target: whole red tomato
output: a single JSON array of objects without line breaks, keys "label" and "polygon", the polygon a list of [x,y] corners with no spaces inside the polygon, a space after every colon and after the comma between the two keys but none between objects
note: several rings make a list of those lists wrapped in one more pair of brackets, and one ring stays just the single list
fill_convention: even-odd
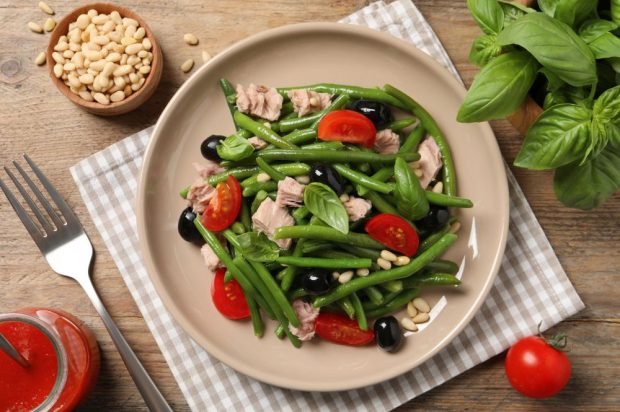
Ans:
[{"label": "whole red tomato", "polygon": [[[566,386],[571,374],[571,364],[565,353],[557,349],[543,338],[538,336],[532,336],[520,340],[511,347],[506,355],[505,370],[509,381],[514,388],[525,396],[542,399],[556,395]],[[559,342],[557,338],[551,342]]]}]

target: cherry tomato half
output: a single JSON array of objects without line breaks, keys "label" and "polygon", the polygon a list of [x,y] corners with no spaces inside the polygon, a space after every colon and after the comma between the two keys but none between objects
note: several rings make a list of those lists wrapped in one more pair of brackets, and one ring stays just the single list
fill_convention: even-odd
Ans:
[{"label": "cherry tomato half", "polygon": [[403,218],[392,214],[382,213],[371,218],[366,224],[365,229],[369,236],[391,249],[410,257],[416,253],[419,245],[419,237],[413,226]]},{"label": "cherry tomato half", "polygon": [[250,317],[250,311],[241,287],[234,278],[225,284],[224,280],[226,269],[221,268],[216,270],[211,287],[211,294],[214,305],[221,314],[227,318],[235,320],[244,319]]},{"label": "cherry tomato half", "polygon": [[374,332],[371,330],[363,330],[359,328],[357,321],[348,318],[348,317],[338,314],[325,312],[321,312],[316,319],[315,330],[316,334],[320,337],[331,342],[343,345],[358,346],[366,345],[374,341]]},{"label": "cherry tomato half", "polygon": [[358,144],[367,147],[372,148],[375,142],[376,136],[376,129],[373,123],[365,116],[357,112],[350,110],[337,110],[327,114],[321,119],[318,129],[318,138],[322,140],[330,141],[334,140],[349,143]]},{"label": "cherry tomato half", "polygon": [[232,176],[228,176],[226,181],[217,184],[215,194],[211,199],[202,217],[202,224],[208,230],[217,232],[225,229],[232,225],[236,220],[241,208],[242,196],[241,187],[238,181]]},{"label": "cherry tomato half", "polygon": [[556,349],[539,336],[532,336],[520,340],[511,347],[506,355],[505,370],[509,381],[514,388],[526,396],[540,399],[550,397],[561,391],[567,383],[571,374],[571,364],[565,353]]}]

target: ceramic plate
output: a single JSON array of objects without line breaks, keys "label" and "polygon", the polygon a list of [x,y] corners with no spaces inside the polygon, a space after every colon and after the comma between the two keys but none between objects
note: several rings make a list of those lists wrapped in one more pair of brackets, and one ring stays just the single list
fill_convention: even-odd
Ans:
[{"label": "ceramic plate", "polygon": [[[197,70],[176,93],[160,117],[146,152],[137,201],[138,228],[144,262],[160,296],[176,320],[192,338],[212,355],[242,373],[265,382],[287,388],[312,391],[347,390],[383,381],[415,368],[447,345],[467,324],[479,308],[491,287],[502,257],[508,228],[508,191],[503,161],[489,124],[459,124],[454,120],[466,90],[445,69],[411,45],[385,34],[358,27],[329,23],[307,23],[269,30],[238,43]],[[337,345],[316,339],[297,350],[285,340],[278,340],[274,334],[275,323],[268,323],[263,339],[254,338],[250,322],[230,321],[221,316],[212,305],[210,297],[211,276],[207,273],[198,249],[179,238],[176,228],[178,217],[186,205],[177,193],[196,178],[192,162],[201,162],[200,143],[210,134],[229,135],[235,130],[217,81],[224,76],[233,83],[287,86],[327,82],[375,87],[390,83],[412,95],[433,115],[447,136],[453,150],[458,176],[459,194],[473,200],[475,207],[460,213],[462,227],[459,240],[445,256],[461,264],[462,286],[456,289],[426,290],[422,293],[433,305],[432,321],[420,331],[409,335],[399,353],[387,354],[374,345],[358,348]]]}]

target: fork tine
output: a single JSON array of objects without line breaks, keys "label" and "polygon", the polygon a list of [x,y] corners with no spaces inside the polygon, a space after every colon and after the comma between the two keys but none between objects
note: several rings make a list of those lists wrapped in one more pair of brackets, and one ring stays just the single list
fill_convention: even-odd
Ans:
[{"label": "fork tine", "polygon": [[31,189],[40,202],[43,206],[53,221],[57,228],[64,226],[64,224],[51,205],[43,195],[39,189],[28,175],[19,164],[15,161],[12,162]]},{"label": "fork tine", "polygon": [[62,197],[41,171],[36,165],[29,157],[26,153],[23,156],[26,161],[27,161],[31,168],[45,188],[54,202],[55,202],[58,208],[65,218],[68,224],[80,224],[78,219],[75,215],[70,207],[66,203]]},{"label": "fork tine", "polygon": [[39,209],[23,186],[16,178],[14,174],[6,167],[3,168],[13,182],[22,196],[25,200],[36,217],[39,221],[45,232],[49,233],[55,230],[55,229],[49,222],[41,213]]},{"label": "fork tine", "polygon": [[44,235],[34,223],[30,218],[27,213],[9,189],[0,178],[0,187],[9,201],[15,211],[22,222],[26,228],[30,235],[37,244],[41,240]]}]

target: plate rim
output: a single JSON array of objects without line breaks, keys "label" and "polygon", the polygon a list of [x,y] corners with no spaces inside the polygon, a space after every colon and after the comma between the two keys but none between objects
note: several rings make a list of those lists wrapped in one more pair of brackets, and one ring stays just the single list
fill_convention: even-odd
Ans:
[{"label": "plate rim", "polygon": [[389,34],[358,25],[330,22],[307,22],[287,25],[265,30],[234,43],[218,54],[192,74],[175,93],[160,114],[147,145],[140,170],[138,189],[136,199],[136,218],[139,246],[148,276],[155,286],[155,290],[174,320],[196,343],[217,359],[236,371],[259,381],[287,389],[306,391],[332,392],[357,389],[387,381],[417,368],[442,350],[463,331],[477,313],[488,296],[500,268],[506,245],[509,228],[509,192],[504,160],[492,130],[488,122],[479,123],[485,133],[494,137],[491,149],[496,152],[491,161],[502,164],[497,169],[500,174],[501,187],[497,188],[504,203],[499,247],[493,257],[490,272],[478,297],[473,303],[470,309],[454,328],[429,351],[412,365],[403,361],[401,368],[393,368],[383,373],[374,374],[369,378],[359,377],[338,385],[330,384],[329,387],[320,382],[292,381],[274,374],[266,375],[259,369],[240,361],[216,347],[212,347],[174,303],[160,279],[152,254],[148,244],[145,209],[145,200],[147,184],[146,179],[156,143],[162,136],[160,131],[176,104],[211,66],[242,48],[277,36],[300,34],[306,32],[329,32],[355,35],[380,41],[402,50],[420,60],[424,65],[436,68],[437,75],[464,98],[466,91],[465,86],[460,82],[444,67],[434,59],[410,43]]}]

